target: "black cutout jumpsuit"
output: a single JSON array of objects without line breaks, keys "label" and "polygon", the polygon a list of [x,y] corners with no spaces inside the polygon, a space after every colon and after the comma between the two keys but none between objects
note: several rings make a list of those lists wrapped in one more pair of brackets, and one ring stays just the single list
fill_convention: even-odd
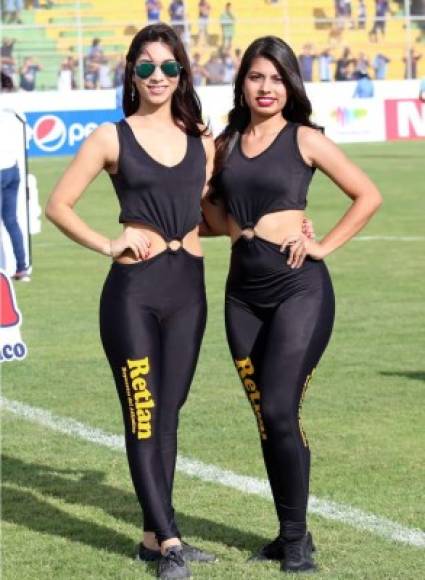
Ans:
[{"label": "black cutout jumpsuit", "polygon": [[[203,258],[195,256],[182,247],[173,251],[168,245],[166,250],[147,260],[128,265],[114,262],[105,282],[100,303],[100,329],[103,346],[112,370],[122,407],[128,461],[133,482],[144,516],[144,529],[155,533],[159,542],[181,536],[173,516],[172,493],[176,459],[178,413],[186,399],[193,376],[206,323],[206,305]],[[187,135],[187,148],[184,160],[172,167],[167,167],[154,160],[140,145],[128,123],[123,119],[117,125],[119,144],[118,173],[111,176],[121,207],[120,223],[137,222],[153,227],[167,241],[180,240],[200,222],[200,200],[205,181],[206,158],[201,138]]]}]

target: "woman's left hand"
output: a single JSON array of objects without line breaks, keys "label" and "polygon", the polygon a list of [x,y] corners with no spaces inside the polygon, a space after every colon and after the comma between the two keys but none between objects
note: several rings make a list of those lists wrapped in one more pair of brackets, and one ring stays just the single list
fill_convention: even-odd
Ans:
[{"label": "woman's left hand", "polygon": [[307,255],[307,245],[310,241],[308,237],[302,233],[286,237],[281,246],[280,251],[283,252],[288,248],[289,252],[287,263],[291,268],[300,268],[302,265]]},{"label": "woman's left hand", "polygon": [[307,255],[311,256],[314,260],[320,260],[325,257],[325,253],[321,245],[317,242],[301,233],[287,237],[283,242],[280,249],[283,253],[287,247],[289,249],[289,253],[287,263],[291,268],[296,269],[300,268],[302,266]]}]

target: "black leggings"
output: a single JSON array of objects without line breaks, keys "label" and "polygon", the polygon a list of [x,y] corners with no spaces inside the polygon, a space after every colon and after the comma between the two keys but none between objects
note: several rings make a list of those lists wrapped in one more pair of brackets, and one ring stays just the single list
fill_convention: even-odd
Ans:
[{"label": "black leggings", "polygon": [[123,414],[127,455],[134,487],[144,514],[144,530],[154,532],[159,542],[172,537],[180,537],[172,505],[172,495],[176,458],[178,418],[179,411],[186,399],[193,376],[206,323],[206,305],[203,260],[181,249],[175,252],[167,250],[146,261],[131,265],[114,263],[105,282],[100,302],[100,329],[103,346],[114,376]]},{"label": "black leggings", "polygon": [[287,254],[280,253],[279,246],[258,238],[250,240],[241,237],[233,246],[230,270],[227,284],[225,317],[228,340],[237,370],[257,420],[265,463],[280,524],[280,535],[287,539],[296,539],[306,532],[306,514],[309,489],[310,451],[299,417],[302,402],[311,377],[325,349],[331,334],[334,316],[334,294],[325,262],[307,259],[301,269],[293,270],[286,264]]}]

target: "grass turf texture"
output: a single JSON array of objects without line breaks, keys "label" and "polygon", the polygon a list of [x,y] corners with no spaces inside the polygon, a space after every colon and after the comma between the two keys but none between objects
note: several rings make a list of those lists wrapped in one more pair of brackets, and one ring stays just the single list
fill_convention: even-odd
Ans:
[{"label": "grass turf texture", "polygon": [[[425,474],[420,439],[423,434],[424,336],[423,286],[425,241],[354,241],[328,258],[337,298],[337,317],[333,338],[308,392],[302,417],[313,453],[311,492],[318,497],[342,502],[411,527],[425,527],[421,492]],[[3,573],[6,580],[18,578],[150,578],[155,570],[132,562],[134,547],[139,538],[139,512],[129,479],[124,455],[38,427],[4,412],[3,447]],[[34,273],[32,283],[15,286],[24,320],[22,333],[30,352],[26,361],[2,366],[3,395],[120,435],[121,416],[112,378],[99,342],[97,317],[99,293],[109,266],[106,258],[72,244],[49,223],[43,223],[43,232],[33,239]],[[226,346],[223,323],[223,289],[229,253],[227,239],[209,239],[204,241],[209,308],[208,326],[191,394],[181,416],[179,453],[246,475],[265,477],[254,420],[239,384]],[[249,554],[277,532],[272,502],[177,474],[176,478],[175,503],[186,539],[218,554],[220,561],[211,567],[192,565],[195,578],[228,579],[283,578],[276,564],[245,565]],[[423,142],[345,146],[347,153],[376,180],[386,200],[379,214],[362,235],[424,236]],[[313,515],[309,520],[318,548],[319,579],[365,578],[369,579],[420,578],[423,550],[388,541],[372,534]],[[77,209],[92,226],[113,237],[120,232],[116,219],[118,207],[108,179],[103,175],[90,187]],[[317,175],[313,181],[308,212],[319,234],[331,227],[348,205],[347,200],[324,176]],[[30,171],[37,176],[42,203],[68,160],[31,160]]]}]

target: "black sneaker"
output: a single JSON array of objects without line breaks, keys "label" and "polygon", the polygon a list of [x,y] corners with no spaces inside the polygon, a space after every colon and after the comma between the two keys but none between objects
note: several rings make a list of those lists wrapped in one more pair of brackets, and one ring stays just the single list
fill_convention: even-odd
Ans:
[{"label": "black sneaker", "polygon": [[[186,561],[193,561],[203,563],[209,563],[216,562],[217,560],[216,556],[200,549],[185,542],[182,542],[183,556]],[[136,556],[136,560],[146,562],[151,562],[159,560],[161,554],[159,550],[153,550],[146,547],[140,542]]]},{"label": "black sneaker", "polygon": [[158,567],[157,576],[163,580],[171,580],[183,578],[191,578],[191,572],[185,561],[183,554],[183,549],[181,545],[175,545],[177,546],[172,546],[165,550],[165,554],[161,554],[158,563]]},{"label": "black sneaker", "polygon": [[185,560],[187,561],[203,563],[212,563],[218,561],[215,555],[202,550],[185,542],[182,542],[183,554]]},{"label": "black sneaker", "polygon": [[138,550],[136,556],[136,560],[146,562],[151,562],[159,560],[161,554],[160,550],[153,550],[146,547],[145,547],[143,543],[139,543]]},{"label": "black sneaker", "polygon": [[317,569],[312,557],[312,552],[311,535],[309,539],[309,534],[307,534],[299,540],[291,541],[286,541],[283,546],[284,556],[281,565],[281,570],[285,572],[312,572]]},{"label": "black sneaker", "polygon": [[282,560],[284,556],[283,549],[284,540],[278,536],[275,540],[265,545],[256,553],[251,556],[248,561],[252,562],[261,561],[267,561]]},{"label": "black sneaker", "polygon": [[[250,557],[248,561],[254,562],[259,561],[276,561],[284,559],[284,548],[285,540],[278,536],[276,539],[262,547],[259,551]],[[311,553],[316,551],[315,545],[313,543],[311,532],[307,532],[306,536],[310,551]]]}]

